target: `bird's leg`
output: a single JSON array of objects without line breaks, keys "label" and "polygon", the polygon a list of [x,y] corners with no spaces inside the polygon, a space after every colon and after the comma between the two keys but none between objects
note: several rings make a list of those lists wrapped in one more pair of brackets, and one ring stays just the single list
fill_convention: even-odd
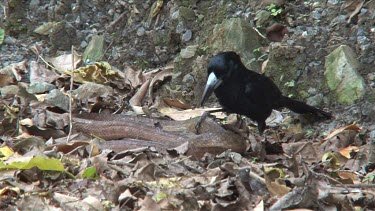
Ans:
[{"label": "bird's leg", "polygon": [[266,125],[267,124],[263,121],[264,122],[258,121],[257,124],[258,129],[260,137],[261,136],[263,136],[263,140],[266,141],[267,141],[267,138],[265,133],[264,132]]},{"label": "bird's leg", "polygon": [[265,127],[266,125],[264,121],[263,122],[259,121],[257,121],[257,125],[260,136],[263,136],[263,131],[264,133]]},{"label": "bird's leg", "polygon": [[217,108],[219,109],[209,111],[205,111],[195,124],[196,135],[197,134],[199,134],[199,129],[201,126],[201,125],[203,122],[207,117],[208,116],[212,113],[218,112],[222,112],[224,110],[221,108]]}]

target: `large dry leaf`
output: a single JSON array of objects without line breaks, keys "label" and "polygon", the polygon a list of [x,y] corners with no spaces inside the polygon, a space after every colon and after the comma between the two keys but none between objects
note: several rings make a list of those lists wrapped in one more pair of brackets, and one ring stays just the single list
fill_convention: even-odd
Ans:
[{"label": "large dry leaf", "polygon": [[335,130],[332,132],[321,141],[321,143],[323,143],[329,139],[333,138],[333,137],[338,135],[340,133],[346,130],[353,130],[358,132],[362,129],[361,128],[353,124],[349,125],[348,125]]},{"label": "large dry leaf", "polygon": [[155,77],[151,80],[149,90],[149,96],[150,104],[152,104],[154,98],[153,97],[153,91],[154,87],[157,83],[165,80],[166,78],[171,77],[172,77],[173,73],[173,69],[165,69],[155,75]]},{"label": "large dry leaf", "polygon": [[[204,112],[218,110],[218,108],[199,108],[195,109],[179,110],[175,108],[167,107],[163,107],[158,109],[159,112],[173,119],[173,120],[180,121],[191,119],[197,117],[202,116]],[[211,114],[220,119],[223,119],[227,116],[222,112],[216,112]]]},{"label": "large dry leaf", "polygon": [[[350,23],[352,18],[359,13],[359,12],[362,8],[365,2],[364,0],[354,0],[352,5],[356,5],[354,10],[350,15],[347,21],[347,23]],[[350,2],[349,0],[348,2]]]},{"label": "large dry leaf", "polygon": [[185,103],[179,99],[174,99],[167,97],[168,98],[164,98],[163,101],[169,106],[181,109],[191,109],[192,107],[190,105]]},{"label": "large dry leaf", "polygon": [[[75,70],[74,71],[74,81],[80,83],[85,83],[92,82],[102,84],[108,84],[113,81],[116,81],[120,79],[123,80],[122,75],[120,72],[115,69],[113,69],[109,63],[105,62],[97,62],[93,65],[91,65],[79,68]],[[70,71],[66,71],[67,75],[72,73]]]},{"label": "large dry leaf", "polygon": [[77,66],[81,61],[81,56],[76,53],[74,55],[74,67],[72,64],[72,54],[65,54],[57,57],[51,58],[46,58],[46,61],[50,62],[59,73],[66,73],[66,71],[71,71],[73,67],[75,69]]},{"label": "large dry leaf", "polygon": [[30,64],[30,81],[31,83],[36,82],[44,82],[51,83],[56,80],[59,76],[60,75],[44,67],[44,65],[40,65],[39,63],[35,61],[31,61]]},{"label": "large dry leaf", "polygon": [[130,88],[135,89],[142,85],[145,81],[145,77],[140,69],[136,71],[132,68],[128,66],[126,66],[124,70],[125,77],[124,81],[125,85],[126,83]]},{"label": "large dry leaf", "polygon": [[134,112],[135,110],[136,114],[140,114],[138,115],[144,114],[142,107],[142,101],[146,95],[149,88],[150,82],[150,80],[147,80],[129,101],[129,102]]},{"label": "large dry leaf", "polygon": [[281,42],[284,36],[284,35],[288,33],[288,28],[283,25],[278,23],[274,23],[274,24],[266,28],[266,37],[271,41],[277,42]]},{"label": "large dry leaf", "polygon": [[[8,77],[12,77],[16,80],[15,81],[20,81],[22,80],[22,76],[23,74],[28,72],[27,68],[26,64],[27,65],[26,61],[21,61],[23,62],[14,63],[7,66],[0,70],[0,74],[7,75]],[[10,81],[14,81],[15,80],[13,80],[9,78]]]}]

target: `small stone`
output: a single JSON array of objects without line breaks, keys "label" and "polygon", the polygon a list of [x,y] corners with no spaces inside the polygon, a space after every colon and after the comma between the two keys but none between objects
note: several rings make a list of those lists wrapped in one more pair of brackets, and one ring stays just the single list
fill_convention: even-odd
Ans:
[{"label": "small stone", "polygon": [[193,76],[189,73],[190,74],[186,74],[183,78],[182,82],[185,84],[190,84],[195,83],[195,80]]},{"label": "small stone", "polygon": [[0,89],[1,94],[2,98],[5,98],[3,99],[14,97],[19,91],[19,87],[16,85],[8,85],[10,86],[5,86]]},{"label": "small stone", "polygon": [[88,44],[86,41],[82,41],[80,45],[81,48],[86,48]]},{"label": "small stone", "polygon": [[195,54],[198,47],[198,45],[190,45],[192,46],[187,46],[186,48],[181,50],[180,54],[182,58],[186,59],[188,58],[192,58]]},{"label": "small stone", "polygon": [[328,3],[333,5],[337,5],[339,2],[339,0],[328,0]]},{"label": "small stone", "polygon": [[17,41],[18,40],[14,38],[9,36],[5,36],[4,41],[2,41],[6,44],[15,44]]},{"label": "small stone", "polygon": [[145,33],[145,29],[143,27],[139,27],[137,31],[137,36],[143,36]]},{"label": "small stone", "polygon": [[192,31],[191,30],[187,30],[182,36],[182,42],[186,42],[190,40],[191,40],[192,36]]},{"label": "small stone", "polygon": [[45,102],[49,104],[53,105],[62,109],[65,111],[68,111],[69,109],[69,97],[67,96],[59,90],[58,89],[54,89],[56,90],[53,90],[48,94],[45,96]]},{"label": "small stone", "polygon": [[174,20],[178,19],[179,15],[179,11],[176,11],[171,15],[171,19]]},{"label": "small stone", "polygon": [[312,18],[316,20],[320,20],[322,16],[321,14],[321,10],[323,9],[319,8],[316,8],[311,14]]},{"label": "small stone", "polygon": [[318,106],[322,104],[323,100],[323,94],[317,94],[317,95],[310,97],[306,100],[306,103],[309,105],[314,106]]},{"label": "small stone", "polygon": [[185,25],[183,21],[180,21],[176,27],[176,33],[179,34],[183,33],[184,29],[185,31],[186,29]]},{"label": "small stone", "polygon": [[45,93],[52,90],[56,89],[57,88],[53,85],[45,82],[34,82],[36,83],[31,83],[29,87],[27,88],[27,92],[28,92],[32,94],[38,94]]}]

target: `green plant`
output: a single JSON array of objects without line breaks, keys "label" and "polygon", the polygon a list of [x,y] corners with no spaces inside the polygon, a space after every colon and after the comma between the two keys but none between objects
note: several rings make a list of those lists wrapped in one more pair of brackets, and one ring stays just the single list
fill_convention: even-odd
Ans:
[{"label": "green plant", "polygon": [[284,85],[288,87],[292,87],[290,88],[295,87],[295,82],[293,79],[292,81],[286,82]]},{"label": "green plant", "polygon": [[277,5],[273,3],[267,6],[266,7],[267,10],[270,11],[272,16],[276,16],[282,13],[282,9],[277,7]]},{"label": "green plant", "polygon": [[255,53],[256,52],[260,52],[260,47],[256,48],[252,51]]}]

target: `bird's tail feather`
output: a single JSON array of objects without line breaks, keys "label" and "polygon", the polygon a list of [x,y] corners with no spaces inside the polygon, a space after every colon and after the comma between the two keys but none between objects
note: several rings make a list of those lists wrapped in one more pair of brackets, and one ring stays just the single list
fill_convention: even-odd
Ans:
[{"label": "bird's tail feather", "polygon": [[332,116],[331,114],[322,110],[306,104],[306,103],[296,100],[290,98],[285,96],[282,96],[282,98],[280,101],[281,104],[280,107],[284,107],[288,108],[294,112],[301,114],[306,113],[311,113],[315,114],[319,116],[322,116],[326,118],[331,118]]}]

